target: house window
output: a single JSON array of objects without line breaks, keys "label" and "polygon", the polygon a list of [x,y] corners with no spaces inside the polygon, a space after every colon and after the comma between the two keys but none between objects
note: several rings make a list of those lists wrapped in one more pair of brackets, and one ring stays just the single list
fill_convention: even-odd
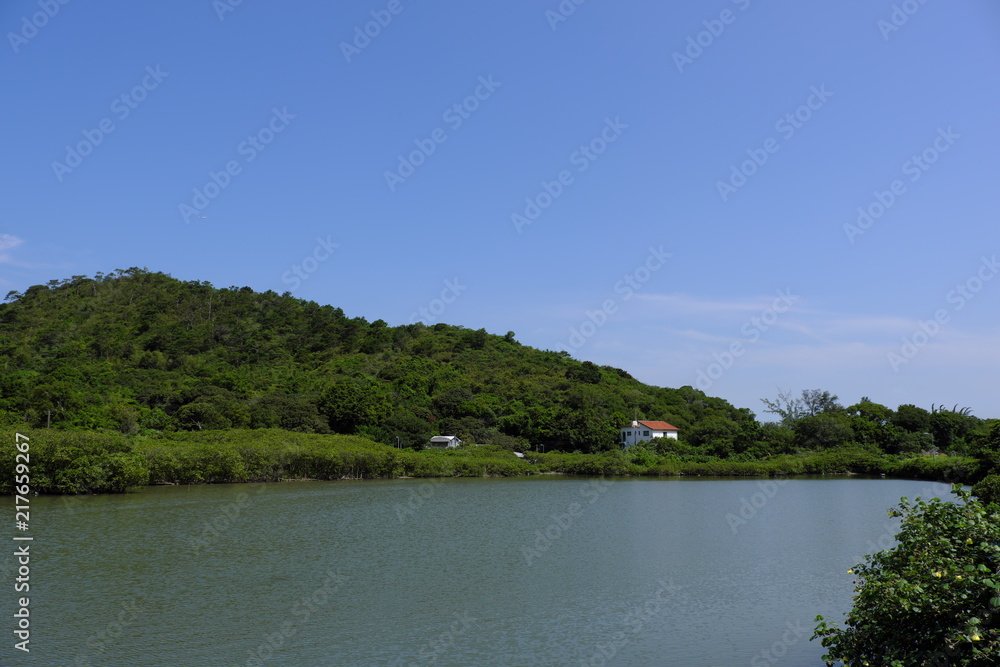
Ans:
[{"label": "house window", "polygon": [[650,435],[650,431],[647,430],[643,432],[643,434],[645,437],[649,437]]}]

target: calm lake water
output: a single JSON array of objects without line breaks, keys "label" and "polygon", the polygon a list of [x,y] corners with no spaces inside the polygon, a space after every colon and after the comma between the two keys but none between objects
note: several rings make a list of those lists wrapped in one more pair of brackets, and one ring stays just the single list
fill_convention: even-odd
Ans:
[{"label": "calm lake water", "polygon": [[[133,495],[32,499],[31,654],[13,651],[12,622],[0,651],[2,665],[198,666],[203,665],[532,665],[821,666],[822,646],[809,640],[817,613],[839,621],[851,603],[852,577],[845,572],[866,553],[889,545],[898,524],[885,513],[902,496],[947,497],[947,485],[908,481],[833,478],[774,481],[548,478],[415,480],[151,488]],[[5,584],[4,617],[11,619],[15,596]],[[0,558],[4,580],[13,583],[12,558]]]}]

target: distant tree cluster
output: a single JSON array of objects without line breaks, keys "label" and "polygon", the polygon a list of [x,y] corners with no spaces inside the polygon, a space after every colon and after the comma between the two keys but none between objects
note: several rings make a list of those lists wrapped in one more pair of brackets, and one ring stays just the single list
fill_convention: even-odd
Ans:
[{"label": "distant tree cluster", "polygon": [[887,454],[947,453],[974,456],[987,441],[989,429],[998,420],[984,420],[972,415],[969,408],[934,406],[929,410],[908,404],[901,405],[895,410],[862,397],[859,402],[844,408],[836,395],[817,389],[802,391],[800,397],[794,397],[791,392],[781,391],[776,399],[762,399],[766,413],[777,415],[779,428],[787,429],[786,435],[799,449],[823,449],[853,444],[876,448]]}]

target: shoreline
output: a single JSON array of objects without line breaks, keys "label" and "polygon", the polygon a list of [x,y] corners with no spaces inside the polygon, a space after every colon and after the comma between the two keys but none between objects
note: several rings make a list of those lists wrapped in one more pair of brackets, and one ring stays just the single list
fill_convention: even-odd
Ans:
[{"label": "shoreline", "polygon": [[[122,493],[141,487],[217,483],[255,483],[387,479],[538,477],[549,475],[677,480],[707,478],[761,479],[803,476],[866,476],[954,483],[974,483],[981,467],[975,458],[939,455],[902,457],[859,446],[779,454],[755,460],[722,459],[706,455],[680,455],[667,452],[618,450],[590,453],[551,451],[520,458],[510,451],[491,444],[447,450],[398,449],[357,436],[307,434],[270,429],[185,432],[135,436],[101,432],[44,430],[32,433],[33,491],[46,495]],[[0,481],[0,492],[13,496],[13,478]],[[13,468],[13,451],[0,451],[0,455]]]}]

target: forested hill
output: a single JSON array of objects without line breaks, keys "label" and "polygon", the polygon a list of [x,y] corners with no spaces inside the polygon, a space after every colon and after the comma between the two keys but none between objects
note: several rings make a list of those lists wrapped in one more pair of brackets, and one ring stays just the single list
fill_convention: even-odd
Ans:
[{"label": "forested hill", "polygon": [[576,361],[565,354],[519,345],[512,331],[503,336],[441,324],[389,327],[385,322],[346,317],[341,309],[271,292],[257,293],[247,287],[216,288],[206,282],[176,280],[168,275],[134,268],[92,278],[81,276],[31,287],[23,294],[11,292],[0,308],[0,422],[41,427],[116,430],[130,435],[155,431],[274,427],[305,432],[361,433],[381,442],[418,447],[434,434],[455,434],[464,440],[519,448],[528,443],[554,449],[595,451],[614,447],[619,425],[634,417],[668,421],[684,431],[706,424],[730,433],[730,441],[742,429],[757,429],[752,413],[690,387],[671,389],[644,385],[622,370]]}]

